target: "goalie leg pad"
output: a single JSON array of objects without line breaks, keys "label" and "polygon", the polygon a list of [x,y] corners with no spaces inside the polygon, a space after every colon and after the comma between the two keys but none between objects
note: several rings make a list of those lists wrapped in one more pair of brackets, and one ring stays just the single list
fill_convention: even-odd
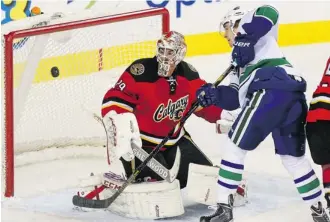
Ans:
[{"label": "goalie leg pad", "polygon": [[[121,195],[110,206],[108,210],[119,215],[130,218],[141,219],[155,219],[173,217],[184,214],[184,209],[180,189],[179,181],[175,180],[172,184],[165,181],[147,182],[142,182],[129,185]],[[98,185],[95,189],[95,186],[89,186],[90,192],[85,192],[84,195],[80,194],[82,196],[93,199],[106,199],[113,195],[116,190],[124,183],[123,179],[116,177],[105,175],[104,178],[103,185]]]},{"label": "goalie leg pad", "polygon": [[[213,166],[208,166],[191,163],[189,166],[188,180],[187,187],[188,198],[195,202],[207,205],[217,205],[217,195],[218,187],[217,183],[219,170],[219,167]],[[247,202],[247,186],[246,181],[247,180],[243,179],[237,190],[237,191],[234,195],[234,207],[245,205]]]}]

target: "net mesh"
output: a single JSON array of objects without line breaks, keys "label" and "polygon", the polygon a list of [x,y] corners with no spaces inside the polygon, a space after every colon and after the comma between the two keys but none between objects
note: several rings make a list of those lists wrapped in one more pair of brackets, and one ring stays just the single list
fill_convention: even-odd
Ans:
[{"label": "net mesh", "polygon": [[[110,18],[108,23],[90,26],[92,22],[86,21],[83,28],[72,29],[58,32],[55,27],[53,33],[20,38],[14,40],[12,47],[13,53],[14,103],[15,110],[14,121],[14,150],[15,154],[52,147],[76,145],[103,145],[105,141],[104,129],[93,117],[94,113],[99,115],[103,96],[108,89],[112,86],[128,64],[139,58],[154,56],[156,49],[156,41],[162,33],[162,15],[146,17],[112,23]],[[44,15],[30,18],[25,21],[14,22],[6,27],[6,33],[16,30],[53,24],[60,24],[64,22],[96,17],[94,12],[83,17],[79,14],[79,18],[62,15],[55,15],[56,19],[48,18]],[[2,84],[6,84],[6,77],[9,67],[4,67]],[[7,99],[4,91],[2,103]],[[6,138],[6,130],[3,125],[3,134]],[[4,42],[4,35],[1,40]]]}]

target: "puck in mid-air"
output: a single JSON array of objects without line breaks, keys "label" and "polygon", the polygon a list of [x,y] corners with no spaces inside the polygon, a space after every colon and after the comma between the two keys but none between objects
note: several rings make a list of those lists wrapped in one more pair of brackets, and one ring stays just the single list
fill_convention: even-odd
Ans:
[{"label": "puck in mid-air", "polygon": [[51,75],[55,78],[59,76],[59,69],[55,66],[56,67],[52,67],[51,70]]}]

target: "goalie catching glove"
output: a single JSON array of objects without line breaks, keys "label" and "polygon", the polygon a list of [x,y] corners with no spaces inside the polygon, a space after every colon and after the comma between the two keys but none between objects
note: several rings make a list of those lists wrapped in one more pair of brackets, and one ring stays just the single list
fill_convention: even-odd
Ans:
[{"label": "goalie catching glove", "polygon": [[112,110],[106,114],[103,118],[103,122],[106,130],[107,136],[107,145],[108,153],[114,153],[119,160],[121,156],[125,161],[130,161],[134,159],[134,155],[131,144],[133,143],[139,147],[142,147],[142,141],[140,135],[138,124],[135,115],[132,113],[124,113],[118,114]]}]

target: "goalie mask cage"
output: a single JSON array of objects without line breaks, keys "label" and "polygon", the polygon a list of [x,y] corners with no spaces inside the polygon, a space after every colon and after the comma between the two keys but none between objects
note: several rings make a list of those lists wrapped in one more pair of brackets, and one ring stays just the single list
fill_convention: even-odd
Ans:
[{"label": "goalie mask cage", "polygon": [[39,152],[44,148],[84,145],[101,145],[105,143],[105,132],[93,118],[92,113],[100,113],[103,96],[129,64],[134,60],[145,57],[154,57],[156,50],[156,40],[165,32],[169,31],[169,14],[167,10],[162,8],[129,12],[113,15],[87,10],[80,12],[79,15],[58,13],[51,16],[45,14],[9,23],[2,27],[2,45],[3,49],[2,58],[3,63],[2,80],[2,102],[3,108],[2,125],[3,144],[2,149],[2,179],[4,196],[9,197],[14,195],[14,162],[15,156],[26,152]]}]

